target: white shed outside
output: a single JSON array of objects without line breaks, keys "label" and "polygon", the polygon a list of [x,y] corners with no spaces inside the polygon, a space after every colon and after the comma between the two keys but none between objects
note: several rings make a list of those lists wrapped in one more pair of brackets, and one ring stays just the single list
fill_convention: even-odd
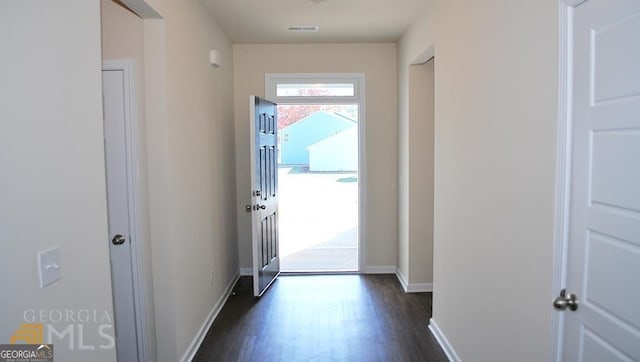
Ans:
[{"label": "white shed outside", "polygon": [[349,128],[315,143],[311,145],[307,148],[309,152],[309,171],[329,172],[350,171],[354,172],[358,170],[358,127],[354,126]]}]

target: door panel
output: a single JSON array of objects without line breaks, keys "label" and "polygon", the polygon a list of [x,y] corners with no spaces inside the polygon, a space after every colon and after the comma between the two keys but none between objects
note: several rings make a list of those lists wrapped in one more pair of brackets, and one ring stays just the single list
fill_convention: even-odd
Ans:
[{"label": "door panel", "polygon": [[276,104],[252,95],[250,99],[251,139],[251,187],[252,203],[251,207],[252,217],[253,268],[254,286],[254,296],[261,296],[278,275],[280,271],[279,264],[278,227],[277,178],[277,135]]},{"label": "door panel", "polygon": [[625,241],[608,237],[604,235],[591,232],[588,241],[588,249],[586,277],[586,290],[588,294],[585,296],[589,303],[595,306],[600,306],[602,312],[625,321],[640,329],[640,293],[628,292],[629,286],[621,283],[608,283],[611,281],[624,280],[628,272],[635,271],[640,271],[638,267],[633,265],[640,259],[640,249],[629,246]]},{"label": "door panel", "polygon": [[593,180],[592,191],[592,202],[607,205],[615,205],[636,212],[640,212],[640,193],[635,192],[640,184],[640,173],[636,167],[628,167],[638,163],[637,147],[640,143],[640,131],[624,130],[614,130],[610,131],[595,131],[593,135],[593,154],[592,158],[593,166],[592,176]]},{"label": "door panel", "polygon": [[584,361],[592,362],[615,361],[625,361],[632,362],[632,360],[622,354],[616,348],[600,337],[590,329],[585,329],[584,346]]},{"label": "door panel", "polygon": [[640,32],[640,0],[590,0],[573,9],[573,26],[572,145],[570,221],[567,267],[567,289],[578,296],[578,310],[565,313],[563,361],[621,361],[640,360],[640,288],[636,278],[640,273],[640,50],[638,39]]},{"label": "door panel", "polygon": [[[126,124],[125,105],[125,90],[124,72],[120,70],[103,70],[104,117],[105,153],[107,186],[108,220],[109,237],[107,241],[109,245],[114,308],[114,318],[117,356],[119,361],[137,361],[138,357],[132,262],[131,255],[131,238],[129,218],[129,191],[127,173]],[[121,235],[125,243],[117,244],[112,241],[116,235]]]},{"label": "door panel", "polygon": [[[640,49],[637,45],[638,39],[638,29],[640,29],[640,14],[623,14],[621,20],[617,14],[611,14],[615,21],[605,18],[600,21],[595,20],[592,37],[594,44],[593,50],[594,82],[594,102],[600,102],[611,99],[615,99],[632,95],[640,95],[640,83],[637,77],[629,77],[640,62]],[[620,44],[636,45],[637,46],[621,47]]]}]

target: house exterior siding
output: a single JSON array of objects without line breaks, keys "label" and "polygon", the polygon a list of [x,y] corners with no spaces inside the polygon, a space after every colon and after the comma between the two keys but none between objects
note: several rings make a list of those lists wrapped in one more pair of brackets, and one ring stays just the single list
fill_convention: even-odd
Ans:
[{"label": "house exterior siding", "polygon": [[309,157],[309,171],[327,172],[357,171],[358,167],[358,127],[351,127],[316,143],[308,147]]},{"label": "house exterior siding", "polygon": [[321,111],[313,114],[280,130],[280,163],[287,165],[309,165],[309,156],[308,147],[317,142],[351,127],[356,126],[355,122],[344,117],[326,112]]}]

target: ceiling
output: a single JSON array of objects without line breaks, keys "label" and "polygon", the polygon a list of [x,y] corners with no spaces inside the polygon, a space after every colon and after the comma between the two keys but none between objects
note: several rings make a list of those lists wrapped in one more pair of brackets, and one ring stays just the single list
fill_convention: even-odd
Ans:
[{"label": "ceiling", "polygon": [[[234,43],[303,43],[338,42],[392,42],[398,40],[406,30],[428,5],[429,0],[200,0],[207,7],[218,24]],[[319,26],[319,32],[307,33],[292,33],[286,30],[288,26],[315,26]]]}]

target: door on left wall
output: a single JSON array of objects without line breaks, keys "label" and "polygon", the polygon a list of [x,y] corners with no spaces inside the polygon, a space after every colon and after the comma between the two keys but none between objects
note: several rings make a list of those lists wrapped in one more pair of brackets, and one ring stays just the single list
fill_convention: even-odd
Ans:
[{"label": "door on left wall", "polygon": [[137,241],[132,239],[132,226],[130,222],[131,208],[131,190],[127,152],[131,152],[127,147],[127,133],[126,90],[125,74],[123,70],[103,70],[103,102],[105,149],[105,164],[106,168],[109,244],[114,312],[114,323],[117,357],[117,361],[139,361],[138,352],[132,259],[132,243]]}]

